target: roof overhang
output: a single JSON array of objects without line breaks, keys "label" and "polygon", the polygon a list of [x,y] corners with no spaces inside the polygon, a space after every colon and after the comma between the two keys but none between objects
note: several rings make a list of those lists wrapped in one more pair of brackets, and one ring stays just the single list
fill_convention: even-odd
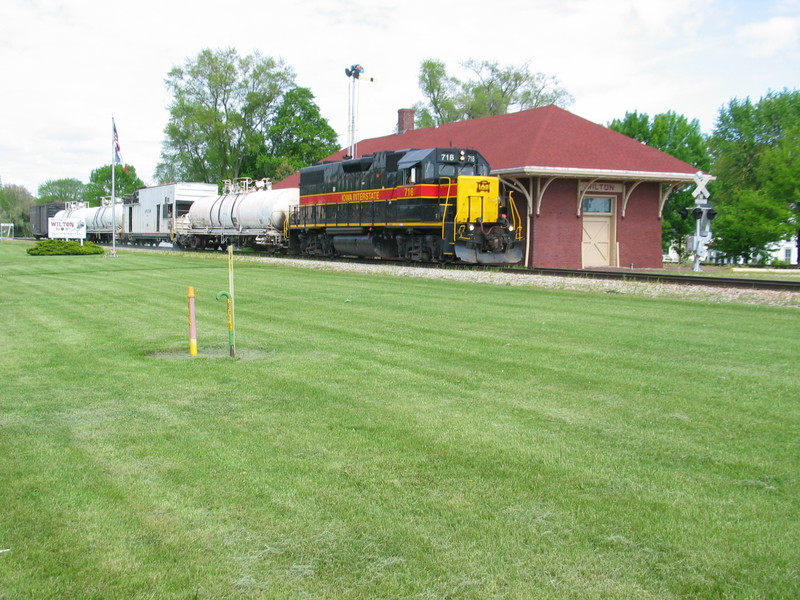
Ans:
[{"label": "roof overhang", "polygon": [[679,173],[623,170],[591,169],[556,167],[526,166],[492,170],[492,174],[503,177],[545,177],[587,179],[596,179],[620,181],[656,181],[666,183],[677,183],[684,182],[689,184],[694,182],[696,173]]},{"label": "roof overhang", "polygon": [[[660,219],[668,196],[674,191],[690,184],[697,184],[697,172],[691,173],[598,169],[528,166],[492,170],[492,174],[500,177],[508,186],[521,192],[525,195],[528,204],[529,214],[540,215],[542,201],[545,191],[553,181],[560,179],[576,179],[590,184],[599,181],[616,181],[624,184],[624,192],[622,198],[621,216],[625,218],[628,201],[634,189],[644,182],[656,182],[662,184],[658,206],[658,215]],[[588,187],[584,185],[577,198],[576,215],[581,216],[582,201]],[[530,178],[529,185],[524,185],[521,178]],[[539,178],[537,184],[533,184],[534,178]]]}]

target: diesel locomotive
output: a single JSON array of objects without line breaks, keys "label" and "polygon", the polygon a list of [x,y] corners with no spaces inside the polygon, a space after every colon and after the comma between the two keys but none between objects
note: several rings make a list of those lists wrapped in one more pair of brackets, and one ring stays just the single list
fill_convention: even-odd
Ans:
[{"label": "diesel locomotive", "polygon": [[286,227],[290,250],[312,256],[349,256],[393,258],[425,262],[445,262],[457,260],[469,263],[507,264],[519,262],[522,257],[522,234],[519,215],[513,202],[501,195],[499,178],[491,176],[488,161],[474,149],[430,148],[380,152],[359,158],[318,164],[300,170],[299,204],[291,207]]}]

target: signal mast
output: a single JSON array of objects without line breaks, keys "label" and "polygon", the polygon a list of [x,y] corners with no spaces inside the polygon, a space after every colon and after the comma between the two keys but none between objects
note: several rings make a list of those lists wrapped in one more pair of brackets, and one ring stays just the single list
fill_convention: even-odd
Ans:
[{"label": "signal mast", "polygon": [[349,90],[348,115],[348,155],[351,159],[356,157],[357,134],[358,102],[359,91],[358,84],[365,69],[359,64],[355,64],[345,69],[346,76],[351,79]]}]

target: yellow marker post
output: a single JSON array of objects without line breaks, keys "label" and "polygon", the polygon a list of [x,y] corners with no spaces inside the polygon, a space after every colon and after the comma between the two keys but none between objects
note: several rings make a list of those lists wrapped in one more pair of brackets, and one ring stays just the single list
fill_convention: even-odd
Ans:
[{"label": "yellow marker post", "polygon": [[218,300],[227,299],[227,305],[228,329],[229,339],[229,349],[230,357],[235,358],[235,338],[234,315],[234,302],[233,255],[233,247],[229,245],[229,291],[221,291],[217,293],[216,298]]},{"label": "yellow marker post", "polygon": [[190,348],[190,355],[194,356],[198,355],[195,309],[195,290],[193,286],[189,286],[187,292],[188,300],[189,322]]}]

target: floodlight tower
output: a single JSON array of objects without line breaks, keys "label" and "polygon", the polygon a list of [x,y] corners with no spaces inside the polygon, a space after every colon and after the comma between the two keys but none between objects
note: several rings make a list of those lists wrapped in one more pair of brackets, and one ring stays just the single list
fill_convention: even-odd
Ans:
[{"label": "floodlight tower", "polygon": [[349,89],[348,118],[348,155],[352,158],[356,158],[357,130],[359,83],[361,75],[365,69],[359,64],[355,64],[345,69],[346,76],[351,79]]}]

